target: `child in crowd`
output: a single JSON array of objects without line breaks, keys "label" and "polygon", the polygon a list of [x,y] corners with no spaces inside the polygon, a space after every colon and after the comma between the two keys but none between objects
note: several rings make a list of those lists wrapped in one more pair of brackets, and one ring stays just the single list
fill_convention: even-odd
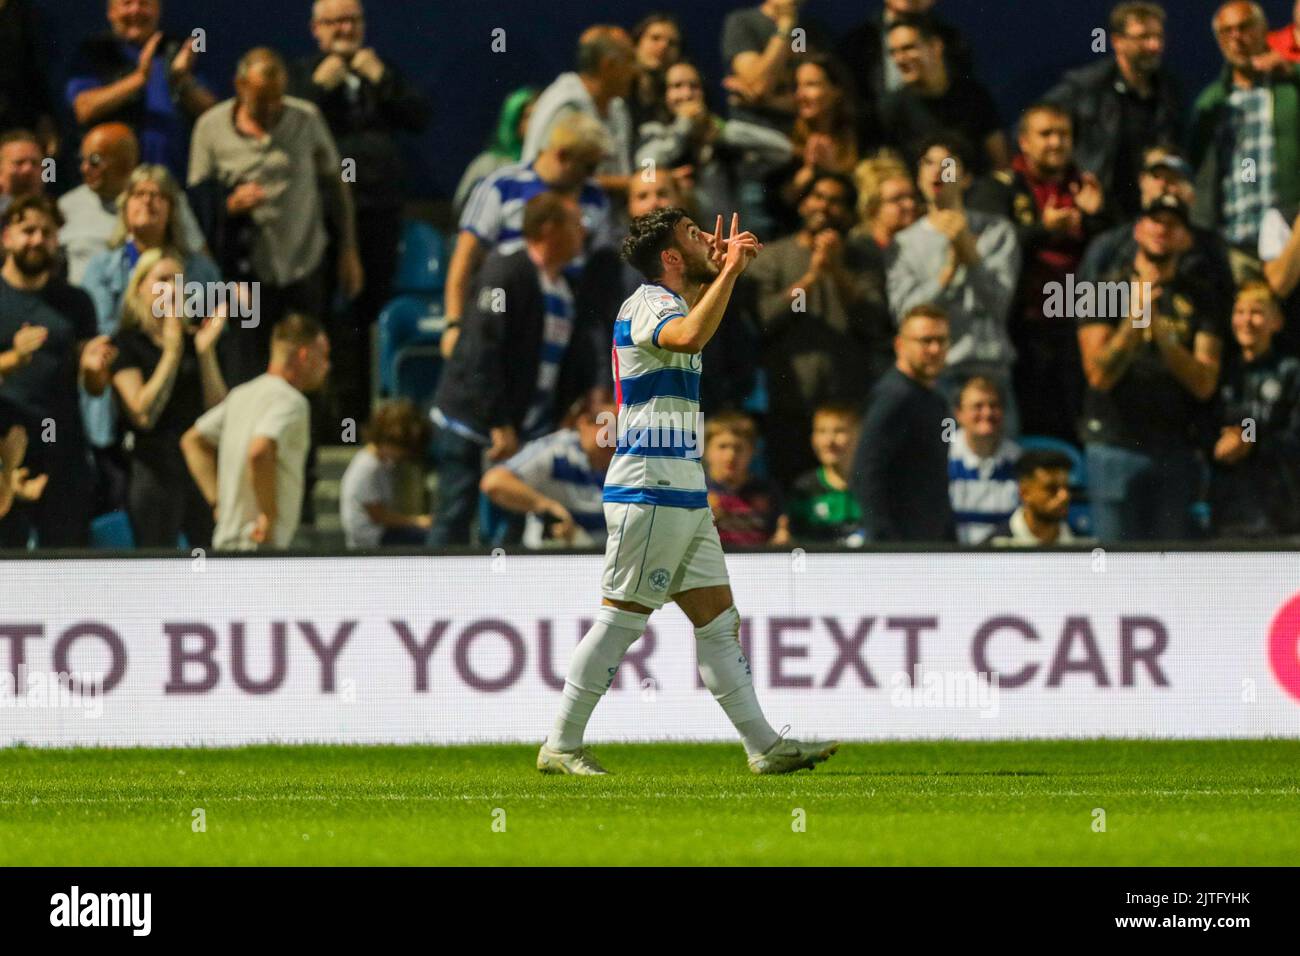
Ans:
[{"label": "child in crowd", "polygon": [[704,455],[709,504],[713,512],[720,540],[724,548],[782,545],[789,541],[788,523],[782,513],[780,492],[774,483],[750,476],[749,469],[757,444],[757,430],[753,419],[741,412],[728,411],[715,415],[706,420]]},{"label": "child in crowd", "polygon": [[854,544],[853,536],[862,523],[861,508],[848,486],[862,412],[850,404],[828,403],[817,408],[813,417],[811,444],[819,465],[801,476],[794,484],[787,510],[791,535],[796,541],[844,544]]},{"label": "child in crowd", "polygon": [[429,442],[429,424],[409,400],[393,400],[377,406],[364,433],[366,444],[352,459],[342,478],[340,493],[340,513],[348,548],[371,548],[385,546],[422,546],[433,520],[430,514],[410,515],[395,510],[394,470],[398,462],[410,459],[421,460]]},{"label": "child in crowd", "polygon": [[1213,454],[1211,505],[1214,524],[1219,536],[1248,537],[1300,532],[1300,359],[1279,354],[1273,340],[1283,327],[1283,311],[1266,283],[1249,281],[1238,291],[1230,324],[1238,349],[1229,349],[1220,386],[1220,430]]}]

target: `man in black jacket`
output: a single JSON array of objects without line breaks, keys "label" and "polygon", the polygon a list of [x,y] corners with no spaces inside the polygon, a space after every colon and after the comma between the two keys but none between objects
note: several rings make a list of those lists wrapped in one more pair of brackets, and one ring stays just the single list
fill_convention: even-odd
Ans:
[{"label": "man in black jacket", "polygon": [[330,330],[337,354],[340,415],[364,421],[370,391],[369,327],[390,296],[400,238],[404,185],[404,165],[397,133],[418,133],[428,124],[429,110],[427,99],[392,63],[384,61],[366,44],[365,15],[360,0],[316,0],[312,9],[311,29],[319,48],[316,53],[295,63],[290,72],[290,93],[317,104],[334,138],[341,158],[351,165],[357,234],[366,284],[342,324]]},{"label": "man in black jacket", "polygon": [[1137,217],[1142,207],[1138,186],[1145,150],[1161,142],[1181,142],[1181,94],[1175,77],[1163,65],[1165,12],[1158,4],[1147,2],[1123,2],[1112,10],[1109,33],[1115,56],[1069,72],[1043,98],[1067,111],[1073,122],[1076,161],[1082,169],[1096,175],[1110,204],[1125,218]]},{"label": "man in black jacket", "polygon": [[949,340],[949,323],[943,310],[935,305],[915,305],[902,317],[895,342],[896,363],[871,390],[855,455],[850,488],[862,508],[866,541],[956,542],[955,520],[949,495],[947,423],[952,410],[934,385],[946,362]]},{"label": "man in black jacket", "polygon": [[440,500],[437,517],[428,539],[432,547],[468,543],[484,461],[500,462],[512,455],[522,444],[555,429],[557,407],[595,382],[596,357],[586,344],[595,340],[574,326],[573,296],[562,270],[581,251],[585,233],[576,199],[547,190],[527,202],[523,222],[524,248],[512,254],[489,253],[477,277],[474,294],[467,308],[461,335],[441,377],[430,416],[435,424],[434,451],[437,461]]}]

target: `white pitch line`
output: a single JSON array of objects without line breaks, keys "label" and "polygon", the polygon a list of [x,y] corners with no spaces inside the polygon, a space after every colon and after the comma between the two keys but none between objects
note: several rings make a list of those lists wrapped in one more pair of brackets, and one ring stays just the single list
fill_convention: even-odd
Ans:
[{"label": "white pitch line", "polygon": [[[756,798],[770,801],[786,797],[806,800],[875,798],[876,790],[858,793],[841,792],[782,794],[741,793],[715,793],[705,796],[675,793],[633,794],[600,793],[487,795],[479,794],[449,795],[372,794],[337,796],[314,794],[262,796],[252,795],[172,797],[136,796],[88,797],[37,797],[33,799],[0,799],[0,806],[81,805],[156,803],[184,804],[202,800],[212,804],[235,802],[323,802],[338,803],[364,801],[399,802],[503,802],[561,800],[565,801],[602,800],[637,801],[645,798],[687,800],[718,800]],[[1175,796],[1261,796],[1300,795],[1300,787],[1260,789],[1222,789],[1071,791],[1035,791],[1026,793],[998,791],[953,793],[967,797],[1070,797]]]}]

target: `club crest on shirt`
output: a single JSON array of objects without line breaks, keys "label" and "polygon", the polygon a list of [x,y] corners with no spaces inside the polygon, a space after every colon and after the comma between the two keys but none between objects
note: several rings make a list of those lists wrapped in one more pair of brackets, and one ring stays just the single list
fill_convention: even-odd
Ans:
[{"label": "club crest on shirt", "polygon": [[648,578],[651,589],[656,592],[664,592],[670,583],[670,575],[668,569],[660,567],[652,571]]}]

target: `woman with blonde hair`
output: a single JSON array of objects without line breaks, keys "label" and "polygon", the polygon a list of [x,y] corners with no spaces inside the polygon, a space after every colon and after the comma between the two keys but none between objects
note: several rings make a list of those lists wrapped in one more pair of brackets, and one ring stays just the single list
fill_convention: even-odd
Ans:
[{"label": "woman with blonde hair", "polygon": [[216,358],[216,344],[224,328],[228,309],[223,301],[209,315],[187,316],[184,267],[179,257],[158,247],[142,252],[126,283],[119,329],[113,340],[120,353],[112,368],[112,383],[131,435],[127,492],[127,510],[138,547],[177,547],[179,533],[184,532],[190,546],[205,547],[211,542],[214,517],[189,473],[180,449],[180,438],[202,413],[223,401],[228,391]]},{"label": "woman with blonde hair", "polygon": [[882,250],[889,248],[897,234],[915,222],[918,216],[917,194],[912,176],[902,159],[887,150],[858,163],[853,175],[858,191],[858,211],[860,224],[854,231],[855,236],[871,240]]},{"label": "woman with blonde hair", "polygon": [[[114,335],[117,331],[129,278],[140,257],[149,250],[167,250],[182,262],[182,271],[191,282],[220,283],[220,272],[210,257],[202,252],[184,252],[194,248],[195,240],[184,223],[184,193],[164,165],[142,164],[132,172],[118,201],[119,221],[108,249],[94,256],[88,264],[81,285],[94,304],[99,334]],[[116,407],[111,396],[107,393],[97,398],[81,395],[82,418],[101,470],[107,473],[119,472],[122,468]],[[121,502],[114,500],[109,505],[120,508]]]}]

